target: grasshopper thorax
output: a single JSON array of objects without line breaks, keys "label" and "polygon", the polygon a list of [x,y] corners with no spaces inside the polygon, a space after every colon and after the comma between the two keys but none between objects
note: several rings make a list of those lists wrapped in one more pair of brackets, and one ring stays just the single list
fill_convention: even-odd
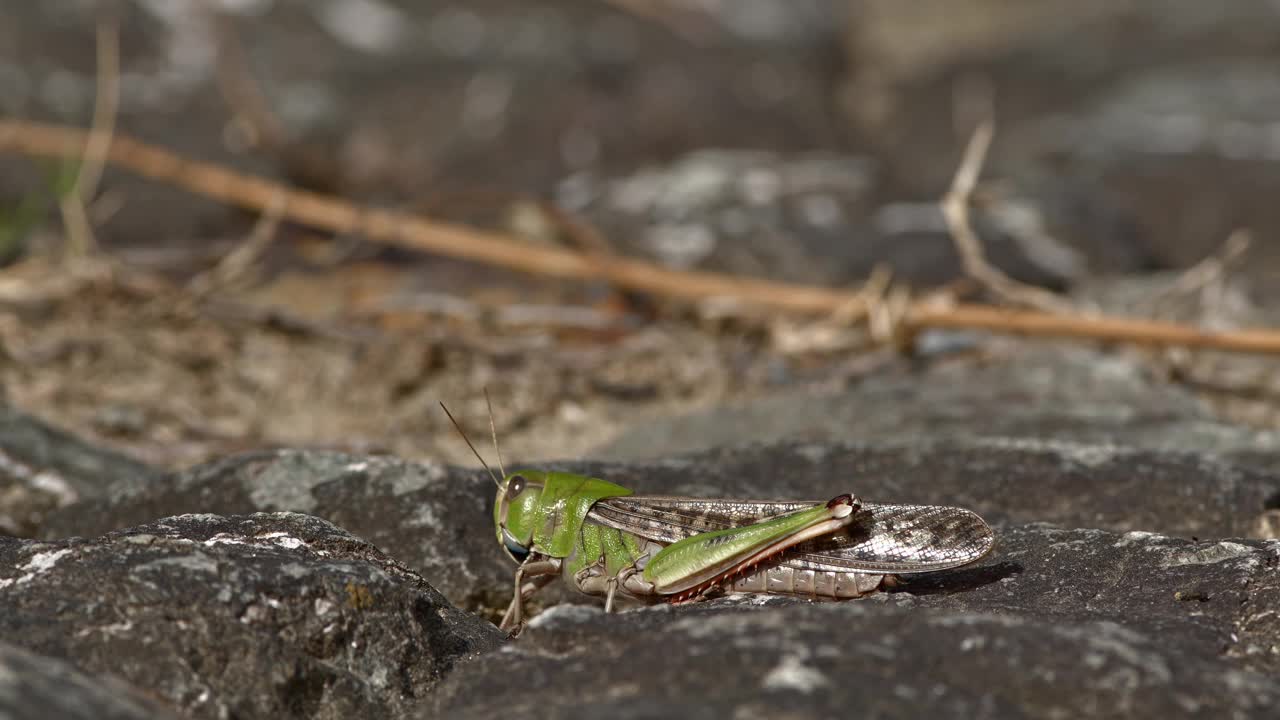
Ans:
[{"label": "grasshopper thorax", "polygon": [[570,473],[527,470],[520,470],[507,475],[499,484],[494,511],[496,537],[507,553],[519,564],[532,553],[558,558],[568,557],[572,552],[590,509],[600,499],[632,494],[630,490],[603,480]]}]

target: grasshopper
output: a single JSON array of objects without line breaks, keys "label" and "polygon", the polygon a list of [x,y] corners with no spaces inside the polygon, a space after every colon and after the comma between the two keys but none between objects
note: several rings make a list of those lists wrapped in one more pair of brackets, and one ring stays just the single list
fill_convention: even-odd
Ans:
[{"label": "grasshopper", "polygon": [[524,625],[523,603],[558,576],[582,594],[605,597],[605,611],[611,613],[619,596],[643,602],[695,602],[719,593],[783,594],[816,599],[852,599],[895,586],[898,575],[951,569],[978,561],[994,547],[994,535],[981,516],[958,507],[866,503],[849,493],[824,501],[758,500],[635,495],[628,489],[604,480],[570,473],[527,470],[505,473],[489,407],[501,477],[492,471],[442,402],[441,406],[497,486],[494,519],[497,541],[516,564],[513,597],[499,627],[515,636]]}]

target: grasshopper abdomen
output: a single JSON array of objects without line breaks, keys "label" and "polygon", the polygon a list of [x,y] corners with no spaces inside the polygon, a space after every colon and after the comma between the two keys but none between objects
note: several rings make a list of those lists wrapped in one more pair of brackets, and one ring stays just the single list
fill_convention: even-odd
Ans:
[{"label": "grasshopper abdomen", "polygon": [[864,596],[880,590],[886,575],[843,571],[805,569],[780,564],[770,567],[760,568],[733,580],[725,589],[732,593],[754,593],[787,595],[820,599],[850,599]]}]

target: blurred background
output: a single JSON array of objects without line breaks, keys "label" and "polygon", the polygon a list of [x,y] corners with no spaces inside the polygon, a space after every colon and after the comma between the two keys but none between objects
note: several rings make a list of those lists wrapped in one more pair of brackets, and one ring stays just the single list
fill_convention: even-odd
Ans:
[{"label": "blurred background", "polygon": [[[1095,310],[1224,328],[1280,325],[1280,2],[971,0],[480,0],[428,2],[401,0],[0,0],[0,119],[97,128],[293,187],[497,233],[534,246],[640,259],[665,266],[855,291],[874,276],[910,292],[989,301],[967,276],[938,208],[975,126],[992,117],[996,136],[973,204],[988,260],[1009,275]],[[541,277],[404,249],[240,209],[109,165],[87,180],[85,162],[26,155],[10,145],[0,159],[0,367],[7,404],[158,466],[177,467],[254,446],[317,446],[471,462],[436,403],[444,399],[474,435],[488,432],[483,389],[489,389],[507,454],[529,460],[590,454],[633,424],[791,390],[820,393],[934,372],[937,366],[1019,352],[1020,345],[965,333],[930,333],[906,356],[860,325],[621,289],[604,282]],[[1222,416],[1260,428],[1277,426],[1276,377],[1266,361],[1197,356],[1191,365],[1152,353],[1151,370],[1194,385]],[[1186,271],[1208,258],[1221,273],[1188,289]],[[1241,228],[1253,239],[1241,254],[1223,244]]]}]

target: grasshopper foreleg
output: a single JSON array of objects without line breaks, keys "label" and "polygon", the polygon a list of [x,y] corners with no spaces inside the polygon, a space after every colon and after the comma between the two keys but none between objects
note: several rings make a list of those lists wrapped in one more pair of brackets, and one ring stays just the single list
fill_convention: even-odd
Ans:
[{"label": "grasshopper foreleg", "polygon": [[[560,572],[561,562],[554,559],[534,559],[539,556],[530,555],[515,571],[513,598],[498,628],[505,631],[517,631],[523,624],[523,602]],[[527,576],[531,581],[532,588],[527,588],[524,583]]]},{"label": "grasshopper foreleg", "polygon": [[522,604],[527,601],[539,590],[552,582],[557,576],[551,574],[534,576],[522,587],[519,599],[521,604],[520,610],[516,610],[514,597],[505,614],[500,627],[504,629],[511,628],[508,632],[510,638],[518,635],[523,626],[523,622],[512,623],[511,619],[518,611],[522,616]]}]

